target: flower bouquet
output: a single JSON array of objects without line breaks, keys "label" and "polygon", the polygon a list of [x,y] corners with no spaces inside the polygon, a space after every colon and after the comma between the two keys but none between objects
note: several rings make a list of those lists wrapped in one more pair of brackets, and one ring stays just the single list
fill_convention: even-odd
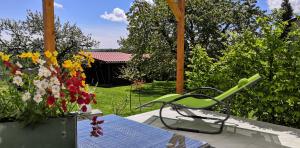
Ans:
[{"label": "flower bouquet", "polygon": [[[0,122],[5,122],[20,121],[24,127],[50,122],[50,119],[60,118],[69,118],[70,116],[74,116],[74,111],[87,112],[91,103],[96,103],[95,94],[89,92],[87,83],[85,85],[85,79],[86,77],[83,71],[82,65],[90,66],[94,61],[90,54],[84,52],[80,52],[59,64],[57,60],[58,53],[56,51],[52,52],[47,51],[42,54],[38,52],[26,52],[13,56],[0,52],[0,65],[2,69],[2,77],[0,83],[1,87],[0,92]],[[98,125],[104,122],[97,120],[97,117],[92,117],[92,127],[91,136],[97,136],[102,135],[102,128]],[[64,127],[70,126],[65,124],[58,124]],[[0,138],[1,136],[1,124],[0,126]]]}]

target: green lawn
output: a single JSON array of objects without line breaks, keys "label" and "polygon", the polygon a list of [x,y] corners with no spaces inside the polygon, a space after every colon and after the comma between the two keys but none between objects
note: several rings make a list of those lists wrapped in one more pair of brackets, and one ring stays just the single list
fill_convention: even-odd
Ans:
[{"label": "green lawn", "polygon": [[[137,114],[143,112],[145,112],[156,109],[159,109],[160,105],[156,105],[152,107],[147,108],[143,108],[141,111],[138,109],[134,109],[140,104],[139,101],[139,94],[137,90],[133,87],[132,91],[131,100],[131,111],[130,108],[130,87],[132,86],[128,85],[130,86],[109,87],[111,88],[99,87],[91,87],[91,91],[92,89],[96,93],[97,103],[98,104],[93,105],[94,110],[96,108],[101,110],[105,115],[110,114],[117,114],[123,116],[127,116]],[[143,84],[143,86],[140,92],[140,96],[141,102],[142,104],[157,98],[157,97],[170,93],[174,93],[175,91],[175,82],[154,81],[153,83],[149,83]],[[7,85],[2,81],[0,81],[0,91],[6,89],[7,89]]]},{"label": "green lawn", "polygon": [[[152,107],[146,108],[144,108],[140,111],[139,109],[135,109],[139,104],[139,95],[138,91],[133,88],[131,99],[132,108],[130,111],[130,98],[130,86],[122,86],[118,87],[113,87],[107,88],[99,87],[95,87],[91,88],[96,90],[95,91],[98,103],[92,107],[95,108],[102,110],[102,111],[105,115],[110,114],[117,114],[123,116],[127,116],[137,114],[142,112],[146,112],[152,110],[157,109],[161,106],[160,105],[156,105]],[[156,82],[144,84],[142,89],[140,92],[140,96],[141,102],[142,104],[157,98],[157,97],[170,93],[174,93],[175,91],[175,82],[171,82],[155,81]]]}]

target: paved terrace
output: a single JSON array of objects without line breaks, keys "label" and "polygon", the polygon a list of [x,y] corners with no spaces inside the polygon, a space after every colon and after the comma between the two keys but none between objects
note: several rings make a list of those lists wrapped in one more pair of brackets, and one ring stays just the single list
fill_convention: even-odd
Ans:
[{"label": "paved terrace", "polygon": [[[283,148],[287,147],[300,148],[300,129],[296,129],[277,125],[272,124],[258,121],[235,117],[231,116],[227,121],[222,133],[217,135],[211,134],[192,133],[190,132],[178,131],[167,129],[173,132],[189,137],[193,139],[200,140],[208,142],[211,146],[215,147],[230,148],[256,148],[260,147],[267,148]],[[169,108],[164,110],[163,116],[168,118],[166,121],[170,124],[176,124],[192,128],[201,128],[207,129],[214,127],[206,123],[201,120],[195,121],[197,120],[192,121],[179,116],[176,112]],[[141,123],[145,123],[157,127],[166,129],[162,124],[158,117],[159,113],[159,109],[154,111],[148,112],[140,114],[127,117],[127,118]],[[224,117],[224,115],[208,111],[200,110],[197,111],[187,110],[184,111],[190,114],[203,115],[214,117]]]}]

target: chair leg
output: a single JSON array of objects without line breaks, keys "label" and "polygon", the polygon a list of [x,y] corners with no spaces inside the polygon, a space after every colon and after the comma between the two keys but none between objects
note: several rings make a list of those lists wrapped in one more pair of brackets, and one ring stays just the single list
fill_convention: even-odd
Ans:
[{"label": "chair leg", "polygon": [[[185,131],[190,132],[200,133],[211,134],[218,134],[222,133],[224,126],[225,122],[229,117],[229,113],[225,119],[211,118],[199,116],[194,115],[190,116],[188,115],[184,115],[178,112],[180,111],[176,110],[178,109],[175,104],[165,103],[161,106],[159,114],[160,119],[164,126],[170,129],[177,130]],[[172,109],[175,109],[179,114],[184,116],[187,117],[194,118],[207,119],[218,120],[214,123],[220,123],[220,128],[219,126],[218,130],[214,131],[209,131],[193,129],[185,128],[173,127],[169,125],[165,122],[163,117],[162,116],[162,112],[165,106],[168,105],[168,104],[172,105],[170,106],[175,108]]]}]

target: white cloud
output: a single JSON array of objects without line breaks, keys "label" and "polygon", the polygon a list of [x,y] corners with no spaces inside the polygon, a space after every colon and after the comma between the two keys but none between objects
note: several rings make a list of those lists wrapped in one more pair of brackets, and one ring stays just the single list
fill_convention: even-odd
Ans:
[{"label": "white cloud", "polygon": [[[282,0],[268,0],[267,3],[269,7],[269,9],[273,10],[272,9],[280,8],[281,6]],[[300,12],[300,0],[290,0],[291,6],[292,6],[294,10],[294,14],[295,13],[299,14]]]},{"label": "white cloud", "polygon": [[55,2],[54,3],[54,7],[62,9],[63,7],[63,5],[59,3]]},{"label": "white cloud", "polygon": [[[154,1],[152,0],[138,0],[141,2],[145,1],[146,2],[152,5],[154,4]],[[131,2],[131,4],[130,7],[132,4]]]},{"label": "white cloud", "polygon": [[127,24],[127,18],[124,10],[123,10],[119,8],[114,8],[114,10],[110,13],[106,12],[100,16],[101,18],[115,22],[126,22]]},{"label": "white cloud", "polygon": [[143,0],[150,4],[154,4],[153,0]]}]

